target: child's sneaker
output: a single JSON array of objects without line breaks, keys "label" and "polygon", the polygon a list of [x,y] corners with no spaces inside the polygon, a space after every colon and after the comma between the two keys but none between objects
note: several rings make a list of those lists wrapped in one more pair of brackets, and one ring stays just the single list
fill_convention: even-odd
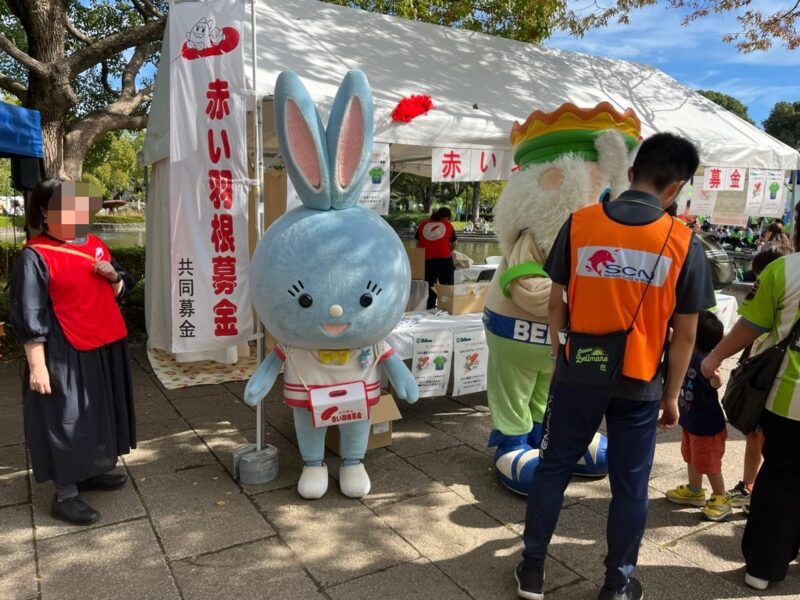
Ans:
[{"label": "child's sneaker", "polygon": [[727,492],[727,495],[731,498],[733,508],[741,508],[749,505],[751,497],[751,493],[747,488],[746,484],[741,480],[736,486]]},{"label": "child's sneaker", "polygon": [[713,521],[720,521],[725,520],[732,511],[732,503],[731,498],[726,494],[721,495],[712,495],[711,499],[706,503],[702,510],[703,517],[708,520]]},{"label": "child's sneaker", "polygon": [[696,506],[702,507],[706,505],[705,489],[701,489],[696,493],[691,490],[688,485],[681,485],[676,488],[666,491],[666,497],[668,501],[678,504]]}]

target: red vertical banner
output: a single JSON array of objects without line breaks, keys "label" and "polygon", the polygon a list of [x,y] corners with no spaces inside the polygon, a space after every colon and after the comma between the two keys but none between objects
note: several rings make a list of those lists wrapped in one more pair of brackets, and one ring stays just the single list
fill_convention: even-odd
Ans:
[{"label": "red vertical banner", "polygon": [[244,61],[242,39],[245,10],[244,0],[215,0],[196,2],[171,3],[169,17],[171,69],[170,76],[170,177],[172,294],[172,352],[208,351],[232,346],[251,336],[253,327],[247,276],[248,268],[246,118]]}]

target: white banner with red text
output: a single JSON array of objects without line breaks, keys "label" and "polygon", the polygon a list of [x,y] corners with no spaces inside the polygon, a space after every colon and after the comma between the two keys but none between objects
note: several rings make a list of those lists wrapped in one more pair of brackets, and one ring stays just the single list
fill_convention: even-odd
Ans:
[{"label": "white banner with red text", "polygon": [[208,351],[232,346],[252,336],[253,324],[247,277],[248,269],[246,118],[243,42],[245,0],[215,0],[195,2],[170,3],[170,150],[171,270],[172,352]]}]

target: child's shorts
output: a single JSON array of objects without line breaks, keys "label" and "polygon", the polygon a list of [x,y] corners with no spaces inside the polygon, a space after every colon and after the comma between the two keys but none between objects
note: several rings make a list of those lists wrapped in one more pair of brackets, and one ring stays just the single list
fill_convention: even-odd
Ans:
[{"label": "child's shorts", "polygon": [[692,465],[699,474],[716,474],[722,472],[722,460],[725,450],[725,444],[727,437],[727,427],[717,434],[713,435],[696,435],[688,433],[684,428],[682,432],[681,451],[685,463]]}]

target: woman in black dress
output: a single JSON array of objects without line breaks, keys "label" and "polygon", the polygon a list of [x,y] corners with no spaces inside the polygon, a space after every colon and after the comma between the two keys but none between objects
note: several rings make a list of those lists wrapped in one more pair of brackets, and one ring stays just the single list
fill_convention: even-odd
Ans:
[{"label": "woman in black dress", "polygon": [[78,525],[96,521],[101,515],[79,497],[80,491],[91,489],[109,490],[122,486],[128,478],[122,473],[113,473],[118,457],[136,446],[135,422],[126,330],[116,300],[133,287],[133,281],[113,259],[103,242],[89,233],[90,211],[99,208],[81,185],[52,179],[40,183],[33,192],[29,209],[29,226],[43,232],[31,239],[14,264],[11,285],[11,325],[24,347],[27,359],[23,387],[23,404],[26,441],[31,457],[34,476],[37,482],[53,481],[56,490],[51,509],[55,517]]}]

